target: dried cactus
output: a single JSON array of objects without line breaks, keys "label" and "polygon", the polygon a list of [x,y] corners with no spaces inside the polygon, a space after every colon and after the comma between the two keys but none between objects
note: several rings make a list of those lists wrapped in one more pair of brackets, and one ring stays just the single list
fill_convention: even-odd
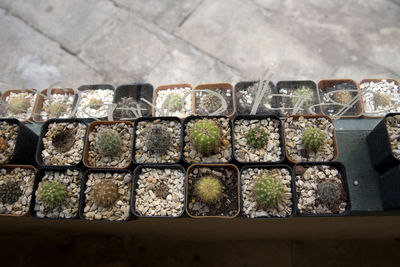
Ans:
[{"label": "dried cactus", "polygon": [[153,125],[147,130],[146,139],[146,145],[149,150],[155,153],[162,154],[166,152],[170,146],[171,144],[171,134],[169,133],[167,128],[161,125]]},{"label": "dried cactus", "polygon": [[55,148],[55,149],[61,153],[64,153],[70,150],[73,146],[75,142],[75,139],[73,133],[64,128],[64,129],[58,131],[57,133],[53,135],[52,140],[52,144]]},{"label": "dried cactus", "polygon": [[258,205],[262,208],[271,208],[277,206],[281,200],[284,194],[284,187],[276,177],[266,175],[262,175],[256,182],[254,186],[254,193],[255,199]]},{"label": "dried cactus", "polygon": [[95,109],[97,110],[101,108],[103,104],[103,101],[100,99],[96,97],[93,97],[89,100],[88,104],[90,108]]},{"label": "dried cactus", "polygon": [[19,184],[17,182],[13,181],[10,181],[6,183],[1,185],[0,188],[0,202],[3,203],[8,204],[12,204],[16,202],[22,194],[23,192],[20,188]]},{"label": "dried cactus", "polygon": [[175,94],[169,94],[165,102],[165,108],[169,108],[169,111],[172,112],[180,111],[182,108],[182,99],[179,95]]},{"label": "dried cactus", "polygon": [[2,153],[7,150],[8,146],[7,140],[5,138],[1,137],[0,138],[0,153]]},{"label": "dried cactus", "polygon": [[216,122],[210,119],[203,119],[196,122],[193,127],[191,133],[190,140],[195,150],[204,155],[208,155],[217,152],[221,143],[221,132],[220,128]]},{"label": "dried cactus", "polygon": [[333,100],[337,102],[338,103],[344,104],[348,104],[352,99],[353,98],[350,92],[346,91],[338,91],[333,94]]},{"label": "dried cactus", "polygon": [[24,96],[24,94],[18,94],[18,95],[11,97],[8,103],[8,108],[12,113],[19,114],[27,112],[28,109],[31,105],[29,99]]},{"label": "dried cactus", "polygon": [[94,185],[92,189],[92,194],[95,204],[99,206],[104,207],[106,208],[111,206],[116,202],[120,195],[119,194],[117,185],[112,181],[110,180],[102,180]]},{"label": "dried cactus", "polygon": [[375,106],[388,106],[390,104],[391,100],[391,96],[383,93],[378,93],[374,95],[374,100]]},{"label": "dried cactus", "polygon": [[317,195],[319,196],[319,200],[324,204],[330,209],[331,209],[335,207],[339,204],[342,197],[342,195],[344,191],[343,186],[337,182],[333,180],[328,180],[319,184],[317,188]]},{"label": "dried cactus", "polygon": [[58,181],[48,181],[43,184],[38,193],[38,198],[42,201],[49,206],[55,206],[59,205],[63,202],[67,195],[67,191],[66,186]]},{"label": "dried cactus", "polygon": [[198,198],[203,202],[208,204],[212,204],[217,202],[222,198],[223,188],[221,183],[219,179],[211,176],[207,176],[200,178],[195,185],[195,193]]},{"label": "dried cactus", "polygon": [[109,129],[100,132],[98,136],[96,144],[99,151],[101,153],[107,156],[114,156],[118,154],[120,152],[121,148],[122,141],[121,140],[120,135],[117,131]]},{"label": "dried cactus", "polygon": [[254,127],[256,128],[251,128],[248,132],[246,136],[247,142],[249,145],[255,148],[261,148],[265,147],[268,141],[268,136],[266,132],[260,127]]},{"label": "dried cactus", "polygon": [[68,109],[66,104],[62,102],[57,102],[59,101],[55,102],[54,102],[49,106],[48,110],[49,116],[57,118],[64,114],[67,110]]},{"label": "dried cactus", "polygon": [[222,102],[220,98],[216,95],[213,93],[208,93],[204,95],[203,95],[200,100],[200,107],[209,113],[212,113],[216,111],[222,106]]},{"label": "dried cactus", "polygon": [[326,134],[320,129],[315,127],[308,127],[304,132],[302,138],[303,145],[308,149],[313,151],[317,151],[325,142],[326,138]]}]

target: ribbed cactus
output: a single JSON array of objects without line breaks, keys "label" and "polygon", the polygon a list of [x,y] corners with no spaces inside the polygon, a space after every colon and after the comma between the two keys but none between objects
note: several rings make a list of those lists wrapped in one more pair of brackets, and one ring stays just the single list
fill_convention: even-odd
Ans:
[{"label": "ribbed cactus", "polygon": [[386,106],[390,104],[391,100],[390,95],[389,95],[382,93],[378,93],[374,94],[374,100],[375,106]]},{"label": "ribbed cactus", "polygon": [[200,107],[209,113],[212,113],[216,111],[222,106],[222,102],[220,98],[216,95],[213,93],[208,93],[204,95],[203,95],[200,100]]},{"label": "ribbed cactus", "polygon": [[12,204],[16,202],[22,194],[23,192],[20,188],[19,184],[17,182],[13,181],[10,181],[6,183],[1,185],[0,188],[0,202],[3,203],[8,204]]},{"label": "ribbed cactus", "polygon": [[[302,86],[300,89],[296,90],[295,95],[302,98],[306,98],[305,99],[303,103],[303,106],[308,106],[312,105],[314,101],[313,100],[313,93],[311,89],[305,86]],[[295,99],[296,102],[299,99]]]},{"label": "ribbed cactus", "polygon": [[45,182],[38,193],[38,198],[46,204],[50,206],[55,206],[59,205],[63,202],[67,195],[67,191],[66,186],[58,181],[47,181],[49,182]]},{"label": "ribbed cactus", "polygon": [[348,104],[352,99],[353,98],[350,92],[346,91],[338,91],[333,94],[333,100],[339,103],[344,104]]},{"label": "ribbed cactus", "polygon": [[249,145],[255,148],[261,148],[265,147],[268,141],[268,136],[264,129],[263,129],[260,127],[254,127],[256,128],[251,128],[248,132],[246,136],[247,142]]},{"label": "ribbed cactus", "polygon": [[310,128],[306,128],[303,134],[302,138],[302,142],[305,148],[309,150],[316,151],[324,144],[327,137],[325,133],[320,129],[316,127],[308,127]]},{"label": "ribbed cactus", "polygon": [[168,107],[170,112],[174,112],[178,111],[182,109],[182,99],[179,95],[175,94],[169,94],[165,102],[165,106],[166,110]]},{"label": "ribbed cactus", "polygon": [[167,128],[161,125],[152,125],[148,130],[146,136],[146,145],[149,150],[155,153],[162,154],[166,152],[170,146],[171,144],[171,134],[169,133]]},{"label": "ribbed cactus", "polygon": [[90,97],[88,104],[90,108],[95,109],[96,109],[96,110],[101,108],[103,104],[103,101],[100,99],[96,97],[92,97],[91,99]]},{"label": "ribbed cactus", "polygon": [[64,114],[67,110],[67,105],[65,103],[61,102],[54,102],[49,106],[48,111],[48,112],[51,117],[55,117],[57,118]]},{"label": "ribbed cactus", "polygon": [[254,186],[254,196],[257,203],[261,208],[269,208],[276,207],[281,200],[284,194],[284,188],[280,181],[276,178],[272,176],[262,175],[256,182]]},{"label": "ribbed cactus", "polygon": [[94,185],[92,189],[92,194],[94,201],[97,205],[103,207],[107,207],[105,208],[112,206],[118,199],[120,195],[119,194],[117,185],[112,181],[110,180],[102,180]]},{"label": "ribbed cactus", "polygon": [[0,153],[2,153],[8,148],[8,144],[6,139],[2,137],[0,137]]},{"label": "ribbed cactus", "polygon": [[332,181],[328,180],[323,182],[318,185],[317,190],[317,194],[322,203],[323,203],[328,207],[333,207],[338,204],[342,196],[343,189],[342,185],[334,181]]},{"label": "ribbed cactus", "polygon": [[100,132],[97,138],[97,147],[100,152],[101,153],[107,156],[114,156],[118,154],[121,149],[121,146],[122,142],[120,136],[120,135],[117,131],[109,129],[107,129]]},{"label": "ribbed cactus", "polygon": [[198,198],[203,202],[208,204],[212,204],[218,202],[222,197],[223,191],[223,187],[219,179],[211,176],[207,176],[200,178],[195,185],[195,193]]},{"label": "ribbed cactus", "polygon": [[8,108],[12,113],[19,114],[27,112],[27,111],[30,106],[30,101],[23,95],[25,94],[18,94],[18,95],[11,97],[8,103]]},{"label": "ribbed cactus", "polygon": [[217,152],[221,143],[221,132],[220,128],[216,122],[210,119],[203,119],[196,122],[193,127],[190,136],[190,140],[195,150],[204,155],[209,155]]}]

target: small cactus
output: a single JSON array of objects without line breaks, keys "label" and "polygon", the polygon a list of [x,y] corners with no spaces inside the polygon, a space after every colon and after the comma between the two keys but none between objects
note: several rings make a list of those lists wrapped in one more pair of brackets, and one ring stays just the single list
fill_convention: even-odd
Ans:
[{"label": "small cactus", "polygon": [[117,106],[114,112],[114,117],[119,118],[117,119],[126,118],[134,118],[135,116],[134,111],[133,113],[132,109],[136,108],[136,101],[131,97],[122,97],[119,101]]},{"label": "small cactus", "polygon": [[95,204],[99,206],[104,207],[106,208],[111,206],[116,202],[119,197],[118,187],[117,186],[113,181],[109,180],[102,180],[94,185],[92,189],[92,194]]},{"label": "small cactus", "polygon": [[182,109],[182,99],[179,95],[175,94],[170,94],[167,98],[165,102],[165,106],[166,110],[168,107],[170,112],[174,112],[178,111]]},{"label": "small cactus", "polygon": [[222,102],[220,98],[216,95],[213,93],[208,93],[204,95],[203,95],[200,100],[200,107],[209,113],[212,113],[216,111],[222,106]]},{"label": "small cactus", "polygon": [[268,141],[268,137],[267,133],[263,129],[259,127],[254,127],[256,128],[251,128],[248,132],[246,136],[247,142],[249,145],[255,148],[264,148]]},{"label": "small cactus", "polygon": [[154,192],[157,197],[162,199],[166,199],[169,193],[169,191],[168,184],[164,181],[157,185],[156,186]]},{"label": "small cactus", "polygon": [[221,143],[221,132],[220,128],[216,122],[210,119],[203,119],[196,122],[193,127],[191,132],[191,136],[190,140],[195,150],[204,155],[208,155],[217,152]]},{"label": "small cactus", "polygon": [[277,206],[281,200],[284,194],[284,188],[278,179],[272,176],[262,175],[256,182],[254,186],[254,193],[255,199],[260,208],[271,208]]},{"label": "small cactus", "polygon": [[328,180],[319,184],[317,188],[317,194],[319,197],[320,201],[324,204],[329,208],[332,208],[338,205],[339,202],[342,197],[342,193],[344,190],[342,185],[334,181]]},{"label": "small cactus", "polygon": [[316,151],[323,145],[326,139],[326,135],[321,129],[314,127],[308,127],[304,132],[302,138],[302,142],[305,148],[309,150]]},{"label": "small cactus", "polygon": [[101,108],[103,104],[103,101],[100,99],[95,97],[91,97],[88,103],[88,104],[90,108],[95,109],[97,110]]},{"label": "small cactus", "polygon": [[48,111],[48,112],[51,117],[55,117],[57,118],[64,114],[67,110],[67,105],[65,103],[61,102],[54,102],[49,106]]},{"label": "small cactus", "polygon": [[3,153],[8,148],[8,144],[6,139],[2,137],[0,137],[0,153]]},{"label": "small cactus", "polygon": [[16,202],[22,194],[23,193],[18,183],[14,181],[10,181],[6,183],[1,185],[0,188],[0,202],[3,203],[8,204],[12,204]]},{"label": "small cactus", "polygon": [[382,93],[376,93],[374,96],[374,100],[375,106],[386,106],[390,104],[391,100],[390,95],[389,95]]},{"label": "small cactus", "polygon": [[212,204],[218,202],[222,197],[223,191],[223,187],[219,179],[216,178],[211,176],[206,176],[201,178],[200,178],[195,185],[195,193],[198,198],[203,202],[208,204]]},{"label": "small cactus", "polygon": [[[305,99],[303,103],[303,106],[309,106],[313,104],[313,93],[311,89],[305,86],[302,86],[300,89],[296,90],[295,95],[302,98],[306,98]],[[299,98],[298,98],[293,101],[298,101]]]},{"label": "small cactus", "polygon": [[18,94],[18,95],[11,97],[8,103],[9,107],[8,108],[12,113],[19,114],[27,112],[28,108],[31,106],[30,103],[29,99],[28,99],[23,95],[25,94]]},{"label": "small cactus", "polygon": [[169,133],[167,128],[161,125],[152,125],[148,130],[146,136],[146,145],[149,150],[155,153],[162,154],[166,152],[170,146],[171,144],[171,134]]},{"label": "small cactus", "polygon": [[348,104],[352,99],[353,97],[350,92],[346,91],[338,91],[333,94],[333,100],[337,102],[338,103],[344,104]]},{"label": "small cactus", "polygon": [[67,195],[67,191],[66,186],[58,181],[47,181],[49,182],[45,182],[38,193],[38,198],[46,204],[50,206],[55,206],[59,205],[63,202]]},{"label": "small cactus", "polygon": [[122,142],[119,133],[114,130],[108,129],[100,132],[97,139],[97,147],[100,153],[101,153],[107,156],[114,156],[118,154],[121,149],[121,146]]}]

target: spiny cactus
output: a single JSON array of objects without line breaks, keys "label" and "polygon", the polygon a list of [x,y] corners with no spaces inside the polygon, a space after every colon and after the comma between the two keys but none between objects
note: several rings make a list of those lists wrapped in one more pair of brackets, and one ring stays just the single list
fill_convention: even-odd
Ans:
[{"label": "spiny cactus", "polygon": [[218,202],[222,197],[223,192],[223,188],[221,183],[219,179],[211,176],[206,176],[201,178],[200,178],[195,185],[195,193],[198,198],[203,202],[208,204],[212,204]]},{"label": "spiny cactus", "polygon": [[67,105],[65,103],[61,102],[54,102],[49,106],[48,110],[49,114],[51,117],[55,117],[57,118],[64,114],[67,110]]},{"label": "spiny cactus", "polygon": [[221,107],[222,103],[221,99],[216,95],[213,93],[206,93],[208,94],[203,95],[200,100],[200,107],[205,110],[209,113],[212,113],[216,111]]},{"label": "spiny cactus", "polygon": [[94,185],[92,189],[93,198],[96,205],[103,207],[107,207],[106,208],[111,206],[116,202],[119,197],[118,187],[117,186],[113,181],[109,180],[102,180]]},{"label": "spiny cactus", "polygon": [[170,94],[167,98],[165,103],[165,107],[166,109],[169,108],[169,111],[174,112],[178,111],[182,109],[182,99],[179,95],[175,94]]},{"label": "spiny cactus", "polygon": [[191,133],[190,139],[194,149],[204,155],[208,155],[217,152],[221,143],[221,132],[220,128],[216,122],[210,119],[203,119],[196,122],[193,127]]},{"label": "spiny cactus", "polygon": [[30,103],[29,99],[28,99],[23,95],[25,94],[18,94],[18,95],[11,97],[8,103],[9,107],[8,108],[12,113],[19,114],[27,112],[28,108],[31,106]]},{"label": "spiny cactus", "polygon": [[2,137],[0,137],[0,153],[2,153],[8,148],[8,144],[6,139]]},{"label": "spiny cactus", "polygon": [[100,132],[97,139],[97,147],[100,152],[101,153],[107,156],[116,156],[121,149],[122,140],[121,142],[120,134],[117,131],[109,129]]},{"label": "spiny cactus", "polygon": [[391,100],[390,96],[386,94],[382,93],[378,93],[374,95],[374,100],[375,106],[386,106],[390,104]]},{"label": "spiny cactus", "polygon": [[1,185],[0,188],[0,202],[3,203],[8,204],[12,204],[16,202],[22,194],[23,193],[18,183],[14,181],[10,181],[6,183]]},{"label": "spiny cactus", "polygon": [[302,138],[302,142],[305,148],[309,150],[316,151],[323,145],[326,139],[326,135],[321,129],[314,127],[308,127],[304,132]]},{"label": "spiny cactus", "polygon": [[263,176],[259,177],[254,186],[254,196],[257,203],[261,208],[267,208],[276,207],[281,200],[284,194],[284,187],[278,179],[278,178],[264,174]]},{"label": "spiny cactus", "polygon": [[52,144],[55,148],[55,149],[61,153],[64,153],[70,150],[73,146],[75,142],[75,138],[73,134],[71,132],[64,128],[64,129],[58,131],[53,135],[52,140]]},{"label": "spiny cactus", "polygon": [[63,202],[67,195],[67,189],[65,185],[58,181],[47,181],[49,182],[45,182],[38,193],[38,198],[46,204],[50,206],[55,206],[59,205]]},{"label": "spiny cactus", "polygon": [[339,103],[343,104],[347,104],[351,101],[353,97],[350,92],[346,91],[338,91],[333,94],[333,100]]},{"label": "spiny cactus", "polygon": [[317,193],[322,203],[323,203],[329,208],[336,206],[342,197],[343,187],[342,185],[334,181],[329,180],[323,182],[318,185],[317,189]]},{"label": "spiny cactus", "polygon": [[249,145],[255,148],[264,148],[268,141],[268,136],[264,129],[263,129],[260,127],[254,127],[256,128],[251,128],[248,132],[246,136],[247,142]]},{"label": "spiny cactus", "polygon": [[[313,93],[311,89],[305,86],[302,86],[300,89],[296,90],[295,95],[302,98],[306,98],[305,99],[303,103],[303,106],[309,106],[313,104]],[[293,100],[296,101],[298,101],[299,98],[297,98]]]},{"label": "spiny cactus", "polygon": [[146,145],[149,150],[155,153],[162,154],[166,152],[170,146],[171,144],[171,134],[169,133],[167,128],[161,125],[153,125],[147,130],[146,139]]},{"label": "spiny cactus", "polygon": [[122,97],[119,101],[117,107],[114,112],[114,117],[119,118],[117,119],[124,118],[133,118],[136,116],[135,115],[131,109],[134,108],[136,108],[136,101],[131,97]]},{"label": "spiny cactus", "polygon": [[100,99],[96,97],[92,97],[92,99],[91,97],[88,103],[90,108],[95,109],[96,109],[96,110],[101,108],[103,104],[103,101]]},{"label": "spiny cactus", "polygon": [[162,199],[166,199],[169,193],[169,190],[168,185],[165,181],[156,185],[154,192],[157,197]]}]

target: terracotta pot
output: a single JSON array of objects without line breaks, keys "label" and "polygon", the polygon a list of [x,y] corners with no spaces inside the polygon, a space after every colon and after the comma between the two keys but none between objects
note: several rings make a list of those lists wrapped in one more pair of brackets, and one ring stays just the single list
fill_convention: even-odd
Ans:
[{"label": "terracotta pot", "polygon": [[[6,98],[12,93],[21,93],[22,91],[22,89],[12,89],[4,91],[1,97],[1,100],[4,102],[6,102]],[[34,95],[34,101],[32,105],[32,111],[28,119],[24,120],[19,120],[23,123],[29,123],[31,120],[32,122],[32,113],[34,110],[36,103],[37,99],[37,95]],[[35,94],[37,93],[37,90],[35,89],[27,89],[24,91]]]}]

